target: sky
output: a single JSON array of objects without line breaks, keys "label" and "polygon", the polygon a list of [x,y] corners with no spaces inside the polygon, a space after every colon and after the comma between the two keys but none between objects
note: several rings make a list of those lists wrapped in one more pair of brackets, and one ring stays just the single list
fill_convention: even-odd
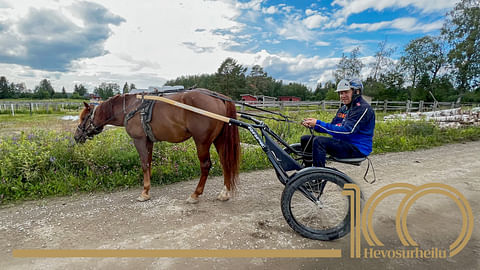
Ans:
[{"label": "sky", "polygon": [[72,92],[75,84],[82,84],[91,91],[102,82],[117,83],[122,87],[125,82],[132,83],[139,88],[162,85],[167,81],[183,75],[213,74],[227,57],[232,57],[244,66],[251,67],[258,64],[272,77],[279,80],[302,83],[313,89],[316,85],[333,79],[333,71],[343,53],[348,55],[355,47],[359,47],[361,60],[366,65],[361,76],[364,80],[369,74],[368,66],[371,62],[380,42],[386,41],[388,47],[397,48],[393,58],[398,58],[405,45],[411,40],[427,35],[437,35],[445,20],[445,14],[459,1],[445,0],[369,0],[295,1],[259,0],[246,1],[216,0],[140,0],[134,1],[118,0],[79,1],[63,0],[0,0],[0,76],[6,76],[9,82],[25,83],[28,89],[34,89],[42,79],[47,78],[58,93],[64,86],[67,92]]}]

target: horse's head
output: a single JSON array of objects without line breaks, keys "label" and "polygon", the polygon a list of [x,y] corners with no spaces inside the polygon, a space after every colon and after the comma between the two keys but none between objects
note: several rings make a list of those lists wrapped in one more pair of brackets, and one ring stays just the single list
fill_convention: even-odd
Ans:
[{"label": "horse's head", "polygon": [[91,139],[95,135],[99,134],[103,130],[103,126],[96,126],[94,121],[95,116],[95,112],[97,107],[91,106],[85,102],[84,103],[85,107],[80,114],[80,122],[75,133],[74,138],[77,143],[84,143],[87,139]]}]

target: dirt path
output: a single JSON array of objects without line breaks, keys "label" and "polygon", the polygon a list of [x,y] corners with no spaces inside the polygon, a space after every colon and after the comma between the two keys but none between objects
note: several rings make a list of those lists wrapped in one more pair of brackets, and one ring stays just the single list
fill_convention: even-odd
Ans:
[{"label": "dirt path", "polygon": [[[273,169],[242,174],[240,190],[235,198],[227,203],[215,200],[223,181],[220,177],[214,177],[207,182],[206,191],[199,204],[189,205],[184,202],[197,184],[196,180],[152,188],[153,200],[141,204],[134,200],[140,192],[139,188],[108,194],[99,193],[35,201],[0,207],[0,269],[186,269],[285,269],[413,269],[480,269],[480,232],[478,224],[480,209],[480,141],[463,144],[455,144],[422,151],[377,155],[372,157],[377,174],[377,184],[369,185],[361,180],[366,164],[359,168],[352,166],[337,166],[358,181],[367,198],[382,186],[396,182],[406,182],[417,185],[433,182],[450,184],[464,194],[472,207],[476,221],[472,238],[460,254],[448,259],[349,259],[350,237],[330,242],[315,241],[303,238],[292,231],[283,218],[280,208],[280,197],[283,187],[276,178]],[[343,250],[343,259],[277,259],[267,258],[225,259],[216,258],[198,259],[164,258],[115,259],[110,258],[38,259],[21,259],[12,257],[12,250],[31,248],[60,249],[280,249],[316,249],[337,248]],[[455,203],[438,194],[419,200],[409,214],[409,232],[421,246],[446,248],[458,237],[461,227],[461,217]],[[377,235],[389,248],[402,248],[395,231],[395,215],[400,197],[392,197],[377,207],[374,217],[374,227]]]}]

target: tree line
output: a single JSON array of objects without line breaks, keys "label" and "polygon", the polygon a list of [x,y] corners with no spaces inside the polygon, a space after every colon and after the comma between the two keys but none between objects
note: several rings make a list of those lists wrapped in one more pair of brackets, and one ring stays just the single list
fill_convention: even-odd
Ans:
[{"label": "tree line", "polygon": [[[72,93],[67,93],[64,86],[60,92],[56,92],[48,79],[42,79],[39,84],[32,90],[27,89],[24,83],[9,83],[5,76],[0,76],[0,99],[8,99],[6,98],[15,99],[19,98],[32,99],[58,99],[62,98],[83,99],[89,98],[88,91],[84,85],[80,84],[75,84]],[[93,94],[100,96],[103,99],[107,99],[112,96],[122,93],[123,94],[127,93],[131,90],[136,88],[135,84],[131,84],[125,83],[121,92],[120,87],[117,83],[106,83],[104,82],[94,88]]]},{"label": "tree line", "polygon": [[168,81],[164,84],[170,86],[181,85],[187,88],[193,87],[206,88],[217,92],[222,93],[235,99],[240,99],[242,94],[249,94],[257,96],[261,95],[274,97],[283,96],[296,96],[306,100],[311,98],[312,92],[303,84],[292,82],[284,84],[282,80],[277,80],[268,75],[260,65],[254,65],[247,74],[248,69],[239,63],[234,59],[229,57],[222,62],[216,73],[212,74],[207,74],[186,76],[182,76]]}]

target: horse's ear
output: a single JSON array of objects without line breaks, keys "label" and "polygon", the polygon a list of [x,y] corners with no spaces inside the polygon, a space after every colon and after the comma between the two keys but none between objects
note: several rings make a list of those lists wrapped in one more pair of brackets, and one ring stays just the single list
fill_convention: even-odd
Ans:
[{"label": "horse's ear", "polygon": [[89,104],[84,101],[83,103],[86,108],[89,109]]}]

